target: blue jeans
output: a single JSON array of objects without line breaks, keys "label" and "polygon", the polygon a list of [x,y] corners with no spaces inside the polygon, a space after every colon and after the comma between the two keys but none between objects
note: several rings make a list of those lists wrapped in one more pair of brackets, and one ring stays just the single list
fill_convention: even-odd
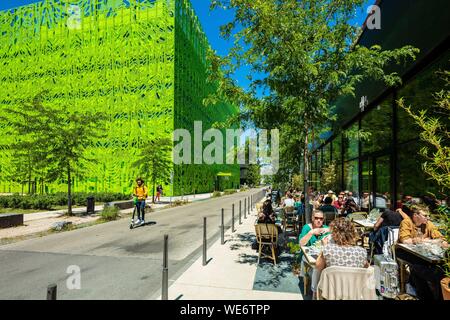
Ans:
[{"label": "blue jeans", "polygon": [[[138,217],[139,218],[137,219],[144,220],[145,216],[145,200],[139,200],[136,205],[137,213]],[[141,219],[141,215],[142,215],[142,219]]]}]

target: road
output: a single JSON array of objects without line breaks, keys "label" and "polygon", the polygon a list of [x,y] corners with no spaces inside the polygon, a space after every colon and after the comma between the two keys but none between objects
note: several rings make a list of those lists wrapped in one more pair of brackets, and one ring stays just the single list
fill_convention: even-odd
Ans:
[{"label": "road", "polygon": [[[161,294],[163,243],[164,234],[169,234],[169,285],[201,255],[203,236],[203,217],[207,217],[207,237],[210,244],[220,236],[219,228],[221,207],[225,209],[226,223],[229,227],[231,220],[231,206],[234,202],[237,222],[240,199],[244,207],[244,198],[261,190],[254,189],[235,194],[192,203],[184,206],[158,211],[146,217],[147,222],[151,221],[156,223],[130,230],[128,218],[112,222],[6,245],[0,247],[0,299],[45,299],[47,286],[56,282],[58,299],[74,300],[79,299],[129,299],[133,300],[148,299],[155,299]],[[68,272],[68,266],[79,266],[81,273],[80,289],[68,289],[67,281],[72,274]]]}]

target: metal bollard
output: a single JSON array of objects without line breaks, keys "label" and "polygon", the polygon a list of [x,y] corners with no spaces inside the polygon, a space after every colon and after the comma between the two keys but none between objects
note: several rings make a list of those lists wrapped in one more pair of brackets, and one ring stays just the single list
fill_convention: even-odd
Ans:
[{"label": "metal bollard", "polygon": [[55,284],[50,284],[47,288],[47,300],[57,300],[57,285]]},{"label": "metal bollard", "polygon": [[234,215],[234,204],[232,204],[232,232],[235,232],[234,224],[235,220]]},{"label": "metal bollard", "polygon": [[225,243],[224,238],[224,227],[225,229],[224,222],[224,210],[222,207],[221,214],[221,244],[223,245]]},{"label": "metal bollard", "polygon": [[162,300],[168,300],[168,235],[164,235],[164,242],[163,261],[163,265],[162,284]]},{"label": "metal bollard", "polygon": [[207,263],[207,234],[206,229],[207,219],[208,218],[204,217],[203,226],[203,265],[204,267]]},{"label": "metal bollard", "polygon": [[241,209],[242,205],[241,207],[242,203],[240,199],[239,204],[239,224],[241,225],[242,224],[241,217],[241,211],[242,207]]},{"label": "metal bollard", "polygon": [[248,215],[250,216],[251,207],[250,206],[250,197],[248,197],[248,205],[249,203],[248,208]]},{"label": "metal bollard", "polygon": [[244,201],[244,219],[246,219],[247,204],[247,198],[245,198]]}]

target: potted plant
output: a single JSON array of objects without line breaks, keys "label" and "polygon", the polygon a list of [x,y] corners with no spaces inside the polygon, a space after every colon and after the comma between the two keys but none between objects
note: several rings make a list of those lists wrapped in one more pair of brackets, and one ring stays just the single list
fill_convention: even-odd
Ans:
[{"label": "potted plant", "polygon": [[296,243],[292,242],[289,242],[287,245],[289,249],[289,252],[294,255],[294,257],[292,263],[292,271],[296,277],[300,275],[301,265],[299,259],[300,261],[300,254],[299,256],[300,249],[300,245]]},{"label": "potted plant", "polygon": [[[450,245],[450,208],[447,206],[440,206],[436,211],[437,215],[436,216],[439,222],[441,227],[441,231],[445,234],[445,239]],[[445,300],[450,300],[450,248],[447,248],[445,254],[445,261],[443,267],[444,272],[446,277],[441,280],[441,286],[443,298]]]}]

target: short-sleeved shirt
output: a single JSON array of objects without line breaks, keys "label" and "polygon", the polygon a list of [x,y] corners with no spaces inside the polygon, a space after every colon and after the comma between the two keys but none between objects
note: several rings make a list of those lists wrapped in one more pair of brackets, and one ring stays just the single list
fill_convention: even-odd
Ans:
[{"label": "short-sleeved shirt", "polygon": [[383,221],[380,227],[391,226],[400,226],[400,224],[403,219],[403,218],[400,213],[392,211],[392,210],[387,209],[381,214],[381,219],[382,217]]},{"label": "short-sleeved shirt", "polygon": [[[312,236],[307,243],[306,246],[310,246],[314,245],[314,243],[322,239],[331,233],[329,232],[327,232],[318,237],[316,235],[312,235]],[[308,224],[304,225],[298,239],[300,241],[312,228],[311,224]],[[322,228],[328,228],[328,226],[327,225],[323,225]]]},{"label": "short-sleeved shirt", "polygon": [[332,266],[337,266],[350,267],[361,268],[365,267],[367,260],[367,254],[366,250],[362,247],[358,246],[341,246],[334,243],[330,243],[325,245],[323,249],[323,254],[327,267]]}]

